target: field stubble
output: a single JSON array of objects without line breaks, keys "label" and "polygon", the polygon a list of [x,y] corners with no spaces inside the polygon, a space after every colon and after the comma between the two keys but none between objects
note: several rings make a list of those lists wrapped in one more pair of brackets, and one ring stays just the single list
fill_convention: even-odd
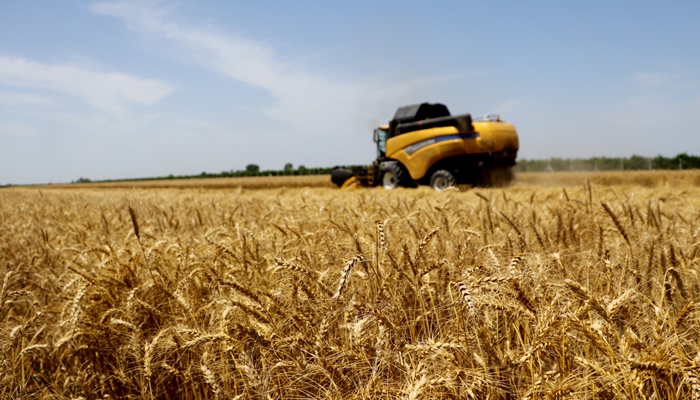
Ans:
[{"label": "field stubble", "polygon": [[700,354],[698,309],[700,254],[700,188],[697,175],[667,173],[605,183],[593,177],[564,184],[522,179],[512,187],[436,193],[428,189],[342,191],[326,188],[272,188],[263,191],[247,190],[138,189],[134,190],[13,188],[0,191],[0,397],[119,398],[470,398],[515,399],[558,398],[700,399]]}]

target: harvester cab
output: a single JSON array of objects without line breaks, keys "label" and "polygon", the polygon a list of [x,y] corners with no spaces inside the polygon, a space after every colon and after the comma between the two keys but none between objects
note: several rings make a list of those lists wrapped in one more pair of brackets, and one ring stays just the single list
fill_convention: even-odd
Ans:
[{"label": "harvester cab", "polygon": [[498,115],[493,114],[474,122],[470,114],[452,116],[444,104],[423,103],[399,108],[390,123],[374,129],[374,141],[377,147],[377,159],[368,167],[337,168],[331,173],[332,182],[341,187],[376,186],[381,185],[388,189],[399,187],[414,187],[418,185],[429,185],[440,192],[459,183],[475,186],[501,186],[512,181],[512,171],[519,146],[517,132],[512,124],[502,121]]},{"label": "harvester cab", "polygon": [[389,125],[383,125],[374,129],[374,134],[373,139],[377,146],[377,157],[380,158],[385,156],[386,150],[386,142],[388,138],[389,130]]}]

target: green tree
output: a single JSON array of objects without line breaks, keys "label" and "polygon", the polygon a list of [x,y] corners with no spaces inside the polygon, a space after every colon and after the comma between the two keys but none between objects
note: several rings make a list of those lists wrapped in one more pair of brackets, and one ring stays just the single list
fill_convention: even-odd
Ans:
[{"label": "green tree", "polygon": [[246,172],[250,175],[254,175],[259,173],[260,169],[259,165],[255,164],[248,164],[246,167]]}]

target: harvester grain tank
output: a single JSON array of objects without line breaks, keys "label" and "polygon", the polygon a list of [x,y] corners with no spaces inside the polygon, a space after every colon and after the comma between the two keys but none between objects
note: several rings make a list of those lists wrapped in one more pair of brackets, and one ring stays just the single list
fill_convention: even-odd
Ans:
[{"label": "harvester grain tank", "polygon": [[516,130],[512,124],[502,121],[498,115],[492,114],[478,120],[473,120],[470,114],[452,115],[444,104],[423,103],[399,108],[390,123],[374,129],[374,141],[377,147],[377,159],[367,167],[335,168],[331,175],[332,182],[340,187],[373,186],[383,185],[387,190],[399,187],[414,187],[418,185],[429,185],[439,191],[458,184],[466,184],[474,186],[501,186],[511,181],[519,144]]}]

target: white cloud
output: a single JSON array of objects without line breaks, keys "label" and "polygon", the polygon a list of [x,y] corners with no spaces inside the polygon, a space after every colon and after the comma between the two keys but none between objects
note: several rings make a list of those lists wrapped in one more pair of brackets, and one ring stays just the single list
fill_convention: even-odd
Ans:
[{"label": "white cloud", "polygon": [[290,67],[277,57],[273,48],[263,43],[229,33],[218,32],[210,27],[185,26],[168,20],[166,11],[162,8],[150,6],[140,2],[110,2],[93,4],[90,8],[96,14],[109,16],[122,20],[129,28],[142,33],[152,34],[186,48],[196,62],[206,68],[228,77],[263,89],[272,94],[278,102],[275,107],[267,110],[268,115],[288,123],[301,124],[308,121],[308,110],[313,108],[315,114],[320,109],[329,109],[328,104],[355,98],[359,89],[353,85],[335,81],[300,69]]},{"label": "white cloud", "polygon": [[0,105],[5,106],[48,106],[54,104],[54,102],[50,97],[30,93],[13,91],[0,92]]},{"label": "white cloud", "polygon": [[329,126],[343,126],[349,129],[364,129],[367,122],[372,116],[365,115],[365,121],[358,121],[357,115],[358,109],[376,110],[378,104],[390,103],[395,110],[397,98],[405,98],[407,94],[418,93],[424,88],[451,79],[462,79],[465,75],[445,77],[424,76],[410,81],[397,83],[395,79],[363,79],[351,81],[337,79],[318,73],[307,67],[281,57],[271,45],[229,32],[223,32],[209,25],[200,26],[175,22],[162,2],[152,3],[122,1],[93,3],[90,8],[95,14],[109,16],[122,21],[131,29],[141,34],[149,35],[187,49],[188,57],[201,66],[227,77],[261,88],[274,97],[276,103],[263,111],[269,116],[307,133],[327,134]]},{"label": "white cloud", "polygon": [[269,88],[274,88],[279,79],[278,73],[273,66],[273,51],[264,45],[244,38],[220,34],[203,29],[182,26],[165,20],[166,14],[164,9],[150,6],[141,2],[112,2],[91,4],[90,8],[94,13],[118,18],[127,24],[132,30],[156,33],[164,38],[187,46],[201,62],[228,76],[257,85]]},{"label": "white cloud", "polygon": [[[117,72],[98,71],[68,64],[46,64],[15,57],[0,56],[0,85],[42,90],[72,96],[80,99],[94,108],[110,112],[122,112],[127,105],[152,105],[175,90],[174,86],[155,80],[145,79]],[[25,96],[11,101],[36,103],[43,96],[35,95],[29,97]]]}]

